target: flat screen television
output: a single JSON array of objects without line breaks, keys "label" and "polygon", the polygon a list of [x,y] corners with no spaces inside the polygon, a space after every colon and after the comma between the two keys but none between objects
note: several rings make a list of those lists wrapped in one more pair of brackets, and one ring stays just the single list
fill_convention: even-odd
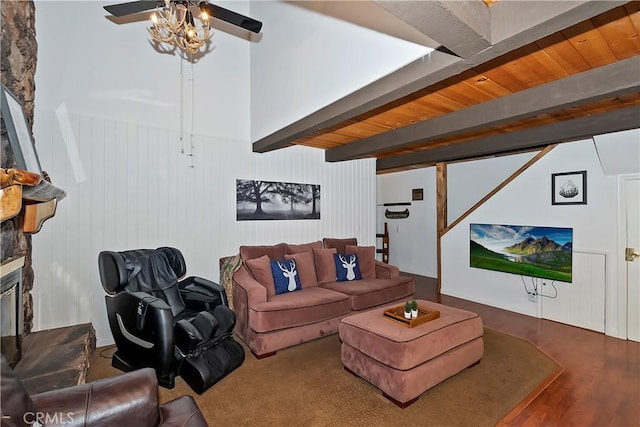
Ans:
[{"label": "flat screen television", "polygon": [[572,228],[483,224],[471,223],[470,228],[470,266],[472,267],[565,282],[572,282]]}]

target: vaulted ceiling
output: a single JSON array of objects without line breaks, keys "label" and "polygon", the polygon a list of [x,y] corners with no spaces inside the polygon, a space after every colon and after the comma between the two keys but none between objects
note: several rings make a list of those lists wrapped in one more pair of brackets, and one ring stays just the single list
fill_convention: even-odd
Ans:
[{"label": "vaulted ceiling", "polygon": [[438,163],[539,149],[549,144],[587,138],[594,135],[640,127],[640,1],[516,1],[512,0],[428,1],[381,0],[373,2],[357,2],[380,8],[412,29],[414,39],[436,48],[432,53],[300,120],[254,143],[254,152],[264,152],[298,144],[325,149],[325,159],[332,162],[371,157],[376,158],[378,173],[430,166]]}]

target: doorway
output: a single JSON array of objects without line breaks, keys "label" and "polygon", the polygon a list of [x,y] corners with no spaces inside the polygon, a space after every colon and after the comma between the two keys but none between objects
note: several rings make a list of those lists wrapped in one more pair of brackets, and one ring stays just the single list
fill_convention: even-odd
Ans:
[{"label": "doorway", "polygon": [[622,259],[625,265],[622,269],[622,279],[626,285],[627,297],[626,311],[627,329],[627,339],[640,342],[640,258],[633,256],[625,258],[625,249],[630,247],[633,252],[640,252],[640,174],[632,176],[622,176],[621,181],[621,233],[623,237],[622,242]]}]

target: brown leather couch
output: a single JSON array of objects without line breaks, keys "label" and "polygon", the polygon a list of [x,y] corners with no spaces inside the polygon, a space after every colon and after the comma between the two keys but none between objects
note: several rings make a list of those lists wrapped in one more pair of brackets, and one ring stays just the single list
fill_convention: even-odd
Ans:
[{"label": "brown leather couch", "polygon": [[207,426],[205,419],[191,396],[183,396],[161,405],[159,404],[157,378],[153,369],[145,368],[114,377],[96,381],[92,383],[80,385],[28,396],[20,380],[12,370],[5,358],[1,356],[1,423],[3,427],[44,425],[49,426],[140,426]]}]

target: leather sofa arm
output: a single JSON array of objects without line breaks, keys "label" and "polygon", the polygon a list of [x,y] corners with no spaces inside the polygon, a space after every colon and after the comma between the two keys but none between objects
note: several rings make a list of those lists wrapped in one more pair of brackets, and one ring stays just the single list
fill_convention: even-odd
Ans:
[{"label": "leather sofa arm", "polygon": [[183,396],[161,405],[162,422],[158,426],[167,427],[198,427],[202,426],[205,427],[208,425],[194,400],[191,396]]},{"label": "leather sofa arm", "polygon": [[48,416],[45,421],[46,426],[58,425],[67,427],[82,426],[103,426],[126,425],[147,426],[158,425],[160,417],[157,380],[155,372],[152,368],[145,368],[117,376],[100,380],[90,383],[38,394],[31,396],[38,413]]},{"label": "leather sofa arm", "polygon": [[375,264],[376,278],[390,278],[399,277],[400,275],[398,267],[380,262],[382,261],[375,260]]}]

